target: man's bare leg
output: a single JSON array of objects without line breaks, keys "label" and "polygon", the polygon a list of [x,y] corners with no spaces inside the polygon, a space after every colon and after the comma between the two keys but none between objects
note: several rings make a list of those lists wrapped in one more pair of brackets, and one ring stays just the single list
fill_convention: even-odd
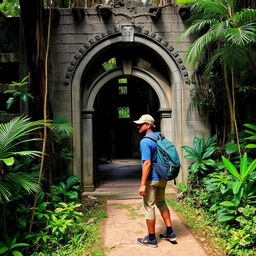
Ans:
[{"label": "man's bare leg", "polygon": [[155,234],[155,221],[156,223],[155,219],[147,219],[146,221],[149,235],[150,234]]},{"label": "man's bare leg", "polygon": [[164,221],[166,226],[169,227],[173,226],[172,225],[170,214],[170,213],[169,209],[167,209],[163,211],[162,210],[161,215]]}]

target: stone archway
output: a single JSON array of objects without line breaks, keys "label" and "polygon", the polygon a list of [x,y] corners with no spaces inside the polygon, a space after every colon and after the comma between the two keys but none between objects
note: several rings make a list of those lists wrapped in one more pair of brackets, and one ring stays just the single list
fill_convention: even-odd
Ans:
[{"label": "stone archway", "polygon": [[[84,76],[86,76],[85,71],[91,60],[104,49],[109,46],[122,42],[126,44],[130,44],[134,43],[145,46],[152,51],[157,53],[168,68],[169,72],[169,79],[165,79],[152,71],[145,70],[134,67],[132,67],[130,75],[143,79],[150,85],[157,94],[160,104],[160,115],[161,131],[176,144],[178,148],[183,144],[182,127],[185,119],[183,113],[184,102],[183,95],[184,86],[187,82],[188,75],[178,54],[173,51],[173,47],[169,45],[166,41],[149,32],[136,27],[131,26],[134,30],[131,41],[126,41],[124,36],[125,30],[114,29],[107,35],[103,34],[90,41],[81,48],[68,69],[66,76],[66,84],[71,83],[72,89],[72,122],[75,130],[73,138],[73,145],[74,157],[73,166],[74,174],[82,177],[84,191],[92,191],[94,187],[93,177],[94,173],[93,136],[93,120],[94,110],[93,105],[97,94],[102,86],[107,82],[112,79],[123,74],[124,70],[115,70],[103,73],[91,84],[86,88],[81,87]],[[183,180],[183,174],[181,174],[181,180]]]}]

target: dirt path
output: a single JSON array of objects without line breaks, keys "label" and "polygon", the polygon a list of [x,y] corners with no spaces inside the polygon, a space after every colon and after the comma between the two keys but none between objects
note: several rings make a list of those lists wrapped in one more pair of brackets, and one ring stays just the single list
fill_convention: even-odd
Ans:
[{"label": "dirt path", "polygon": [[140,199],[130,199],[126,200],[107,200],[107,204],[106,208],[108,216],[104,222],[103,240],[106,247],[108,247],[107,256],[124,256],[128,255],[141,256],[168,256],[166,255],[175,256],[207,256],[207,255],[203,248],[188,229],[182,222],[176,213],[170,208],[174,230],[177,236],[177,242],[176,244],[165,241],[159,240],[159,234],[165,231],[165,227],[157,209],[157,217],[156,232],[158,243],[158,248],[151,248],[139,245],[135,242],[137,237],[144,237],[146,234],[146,227]]}]

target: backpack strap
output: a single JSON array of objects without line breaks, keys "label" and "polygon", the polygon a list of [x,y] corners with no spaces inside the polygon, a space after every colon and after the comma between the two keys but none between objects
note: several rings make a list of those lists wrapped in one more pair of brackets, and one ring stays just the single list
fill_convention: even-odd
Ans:
[{"label": "backpack strap", "polygon": [[158,140],[157,138],[151,135],[146,135],[142,138],[148,138],[154,141],[155,142],[159,141]]},{"label": "backpack strap", "polygon": [[164,134],[160,133],[159,132],[158,138],[155,137],[151,135],[145,135],[144,138],[149,138],[156,142],[160,139],[164,139],[165,138]]}]

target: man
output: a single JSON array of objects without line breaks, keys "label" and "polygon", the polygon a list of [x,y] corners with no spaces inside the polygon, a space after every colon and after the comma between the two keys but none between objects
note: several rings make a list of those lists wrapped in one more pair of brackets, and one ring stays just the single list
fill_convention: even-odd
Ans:
[{"label": "man", "polygon": [[[166,233],[160,235],[160,239],[172,241],[176,241],[176,236],[173,231],[172,226],[170,214],[168,207],[165,202],[165,189],[167,184],[167,180],[165,180],[160,177],[154,172],[153,168],[157,158],[157,143],[149,138],[143,138],[140,142],[140,146],[142,165],[142,173],[140,185],[139,189],[139,193],[143,198],[143,205],[146,221],[148,231],[148,235],[143,238],[137,238],[137,244],[143,245],[155,248],[157,247],[157,242],[155,234],[155,224],[156,220],[155,213],[155,205],[157,206],[165,223],[166,227]],[[154,132],[155,125],[154,124],[154,119],[150,114],[146,114],[141,116],[139,120],[133,121],[137,126],[139,133],[150,135],[158,138],[160,132]]]}]

